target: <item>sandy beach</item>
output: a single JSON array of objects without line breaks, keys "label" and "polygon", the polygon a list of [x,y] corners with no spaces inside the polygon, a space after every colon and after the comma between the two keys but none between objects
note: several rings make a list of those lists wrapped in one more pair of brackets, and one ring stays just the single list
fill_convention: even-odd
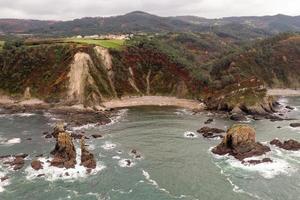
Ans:
[{"label": "sandy beach", "polygon": [[273,96],[300,96],[300,90],[288,89],[268,89],[268,90],[267,94]]},{"label": "sandy beach", "polygon": [[206,107],[205,106],[199,102],[195,100],[183,99],[179,99],[175,97],[154,96],[144,96],[140,97],[124,97],[118,100],[113,100],[105,102],[102,104],[107,108],[120,108],[125,107],[146,106],[173,106],[185,108],[193,110],[202,110]]}]

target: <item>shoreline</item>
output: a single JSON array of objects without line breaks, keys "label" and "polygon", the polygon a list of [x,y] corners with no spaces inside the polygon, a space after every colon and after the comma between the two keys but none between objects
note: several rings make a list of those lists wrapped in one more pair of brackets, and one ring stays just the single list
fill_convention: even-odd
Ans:
[{"label": "shoreline", "polygon": [[140,97],[123,97],[120,99],[116,99],[108,101],[102,103],[107,109],[126,108],[130,107],[147,106],[172,106],[194,110],[202,111],[205,109],[205,105],[196,100],[185,99],[175,98],[177,97],[159,96],[144,96]]},{"label": "shoreline", "polygon": [[268,89],[267,91],[267,95],[274,96],[300,96],[300,89],[286,89],[279,88],[275,89]]}]

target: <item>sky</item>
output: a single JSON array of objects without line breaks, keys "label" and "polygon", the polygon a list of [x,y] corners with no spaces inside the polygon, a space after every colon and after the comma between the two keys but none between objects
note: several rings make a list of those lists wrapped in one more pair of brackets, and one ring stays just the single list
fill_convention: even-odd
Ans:
[{"label": "sky", "polygon": [[218,18],[232,16],[256,16],[281,14],[292,15],[300,15],[300,0],[0,0],[0,18],[17,18],[51,20],[67,20],[84,17],[106,16],[121,15],[130,12],[139,10],[162,16],[192,15],[209,18]]}]

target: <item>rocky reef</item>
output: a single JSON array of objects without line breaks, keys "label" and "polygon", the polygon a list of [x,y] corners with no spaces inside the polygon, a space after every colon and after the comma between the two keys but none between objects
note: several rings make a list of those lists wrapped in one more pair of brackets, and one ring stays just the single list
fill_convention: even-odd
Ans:
[{"label": "rocky reef", "polygon": [[300,150],[300,143],[297,141],[291,139],[286,141],[282,142],[277,139],[275,139],[271,141],[270,144],[286,150],[296,151]]},{"label": "rocky reef", "polygon": [[230,128],[228,130],[222,142],[217,146],[212,149],[212,152],[219,155],[223,155],[228,154],[235,157],[237,159],[241,161],[246,158],[248,158],[254,156],[260,156],[270,151],[270,148],[258,142],[256,142],[256,135],[255,130],[251,127],[247,125],[239,124],[235,125],[234,125]]}]

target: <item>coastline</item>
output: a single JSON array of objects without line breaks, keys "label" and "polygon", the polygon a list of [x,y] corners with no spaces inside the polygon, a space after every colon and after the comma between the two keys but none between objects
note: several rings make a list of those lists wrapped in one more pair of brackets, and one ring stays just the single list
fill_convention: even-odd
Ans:
[{"label": "coastline", "polygon": [[116,99],[108,101],[101,103],[108,109],[112,109],[129,107],[146,106],[172,106],[184,108],[192,110],[196,110],[201,111],[205,109],[205,105],[196,100],[185,99],[175,98],[177,97],[157,96],[143,96],[141,97],[123,97],[120,99]]},{"label": "coastline", "polygon": [[271,96],[300,96],[300,89],[286,89],[278,88],[276,89],[268,89],[267,94]]}]

